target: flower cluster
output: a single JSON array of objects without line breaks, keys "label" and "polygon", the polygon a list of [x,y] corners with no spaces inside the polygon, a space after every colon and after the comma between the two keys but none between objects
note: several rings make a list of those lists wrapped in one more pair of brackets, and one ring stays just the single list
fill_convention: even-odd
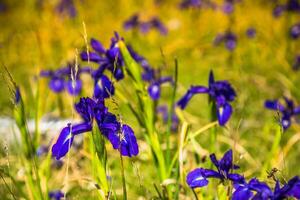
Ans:
[{"label": "flower cluster", "polygon": [[290,127],[292,117],[300,114],[300,106],[296,107],[295,106],[293,101],[292,100],[285,97],[284,96],[285,104],[287,106],[282,105],[278,100],[266,100],[265,103],[265,107],[269,109],[279,111],[282,115],[280,120],[280,124],[281,124],[284,130],[285,130]]},{"label": "flower cluster", "polygon": [[233,164],[233,161],[232,150],[228,150],[224,155],[222,159],[221,160],[217,160],[215,154],[210,154],[210,159],[217,169],[217,171],[209,169],[199,168],[196,169],[190,172],[187,176],[186,181],[188,185],[192,188],[203,187],[207,185],[208,183],[208,178],[215,178],[220,179],[223,183],[226,179],[227,180],[233,181],[233,183],[243,183],[244,179],[245,178],[241,175],[234,173],[229,172],[233,170],[240,168],[238,166]]},{"label": "flower cluster", "polygon": [[208,94],[209,95],[211,100],[216,104],[217,113],[217,117],[220,125],[225,125],[226,123],[229,119],[232,113],[232,108],[230,104],[235,98],[236,94],[234,90],[228,81],[216,81],[215,82],[213,73],[211,70],[209,77],[209,85],[208,87],[202,86],[191,86],[189,90],[187,92],[177,103],[177,104],[182,110],[186,107],[188,103],[195,94],[204,93]]},{"label": "flower cluster", "polygon": [[101,133],[110,141],[114,149],[118,149],[123,156],[128,156],[130,157],[135,156],[139,153],[137,142],[133,131],[130,126],[121,123],[117,120],[116,116],[108,111],[104,104],[104,99],[93,99],[86,97],[88,98],[81,98],[79,102],[75,106],[77,112],[82,116],[83,122],[74,125],[70,124],[63,128],[56,142],[52,148],[52,155],[58,160],[62,157],[66,155],[70,148],[76,135],[91,131],[93,126],[93,121],[95,120]]},{"label": "flower cluster", "polygon": [[129,19],[124,22],[124,26],[123,24],[125,30],[135,29],[139,29],[142,33],[148,33],[151,29],[155,29],[159,31],[162,35],[166,35],[168,33],[168,29],[166,27],[161,21],[158,17],[152,17],[150,20],[146,21],[141,21],[140,18],[139,14],[133,14]]},{"label": "flower cluster", "polygon": [[81,92],[82,88],[82,82],[79,76],[83,73],[89,73],[91,69],[87,67],[82,68],[78,67],[78,70],[74,69],[74,63],[71,62],[67,64],[67,66],[60,68],[56,70],[43,70],[40,72],[40,76],[43,77],[50,78],[49,85],[49,87],[53,92],[58,93],[62,92],[65,90],[67,90],[69,94],[73,95],[77,95]]},{"label": "flower cluster", "polygon": [[208,185],[208,178],[214,178],[219,179],[222,183],[227,180],[231,182],[234,187],[234,191],[232,195],[232,200],[247,200],[251,199],[268,200],[279,200],[290,197],[300,198],[300,180],[298,176],[296,176],[289,180],[287,184],[286,184],[281,187],[279,181],[276,181],[276,185],[274,191],[265,183],[260,181],[255,178],[251,179],[248,183],[242,175],[235,173],[230,172],[239,168],[239,167],[232,162],[233,158],[232,154],[232,150],[228,150],[224,155],[221,160],[217,160],[215,154],[210,155],[210,159],[217,169],[217,171],[209,169],[202,168],[198,168],[192,171],[187,175],[186,182],[192,189],[202,187]]}]

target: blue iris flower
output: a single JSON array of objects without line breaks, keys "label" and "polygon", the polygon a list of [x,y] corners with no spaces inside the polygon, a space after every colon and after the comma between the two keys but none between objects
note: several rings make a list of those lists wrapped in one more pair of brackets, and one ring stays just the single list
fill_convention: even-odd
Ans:
[{"label": "blue iris flower", "polygon": [[79,103],[75,105],[77,112],[82,116],[83,122],[73,125],[69,124],[64,128],[62,130],[56,142],[52,148],[52,155],[58,160],[66,155],[72,145],[74,138],[76,135],[91,131],[93,127],[93,120],[95,119],[99,128],[100,132],[110,141],[114,148],[119,150],[122,155],[131,157],[137,155],[139,151],[137,142],[133,131],[128,125],[122,124],[117,120],[116,116],[109,112],[107,108],[105,107],[103,98],[97,99],[85,98],[81,98]]},{"label": "blue iris flower", "polygon": [[224,126],[229,119],[232,113],[232,108],[230,104],[230,102],[234,100],[236,96],[236,94],[234,90],[228,81],[216,81],[215,82],[213,73],[211,70],[209,77],[209,85],[208,87],[202,86],[191,86],[189,90],[187,92],[177,103],[177,104],[182,110],[186,107],[188,103],[195,94],[204,93],[208,94],[209,95],[211,100],[216,104],[217,113],[217,117],[220,125]]},{"label": "blue iris flower", "polygon": [[136,13],[133,15],[127,20],[123,23],[123,26],[125,30],[135,29],[139,29],[142,33],[146,33],[149,32],[150,29],[155,29],[159,31],[162,35],[166,35],[168,32],[167,28],[166,27],[161,21],[158,17],[152,17],[150,20],[146,21],[141,21],[138,13]]},{"label": "blue iris flower", "polygon": [[63,193],[59,190],[53,190],[55,191],[50,191],[49,194],[48,193],[50,199],[53,200],[59,200],[63,199],[64,195],[64,193]]},{"label": "blue iris flower", "polygon": [[232,197],[232,200],[241,200],[239,199],[247,200],[251,199],[268,200],[280,200],[285,199],[291,197],[298,199],[300,198],[300,180],[298,176],[296,176],[291,179],[285,184],[281,187],[279,181],[276,181],[276,186],[275,184],[274,193],[271,189],[266,183],[260,181],[255,178],[251,179],[247,184],[246,182],[242,183],[235,184],[235,190]]},{"label": "blue iris flower", "polygon": [[[82,82],[80,79],[80,74],[84,73],[88,73],[91,69],[87,67],[79,68],[76,75],[75,73],[76,72],[72,70],[73,63],[67,63],[69,64],[65,67],[60,68],[56,70],[43,70],[40,72],[40,76],[50,78],[49,85],[49,87],[53,92],[58,93],[62,92],[65,90],[67,90],[69,94],[77,96],[81,91],[82,87]],[[71,79],[71,77],[74,77],[74,80]]]},{"label": "blue iris flower", "polygon": [[249,183],[244,182],[242,183],[237,183],[234,185],[235,189],[234,194],[233,192],[232,200],[241,200],[239,199],[248,200],[251,198],[251,199],[268,200],[272,199],[273,195],[273,193],[269,186],[266,183],[262,182],[261,182],[255,178],[254,178],[250,180]]},{"label": "blue iris flower", "polygon": [[285,97],[284,98],[286,106],[282,105],[278,100],[269,100],[265,101],[265,107],[269,109],[279,111],[282,115],[280,121],[281,124],[284,130],[288,129],[290,126],[292,117],[300,114],[300,106],[296,107],[295,106],[293,101],[292,100]]},{"label": "blue iris flower", "polygon": [[231,173],[231,171],[239,168],[238,166],[233,164],[232,150],[228,150],[224,155],[222,159],[218,161],[216,158],[215,154],[210,154],[210,159],[217,169],[217,171],[209,169],[199,168],[196,169],[190,172],[187,176],[186,181],[189,186],[189,187],[193,188],[202,187],[206,186],[208,183],[208,178],[215,178],[220,179],[223,183],[225,180],[229,180],[235,183],[243,183],[245,178],[241,175],[235,173]]}]

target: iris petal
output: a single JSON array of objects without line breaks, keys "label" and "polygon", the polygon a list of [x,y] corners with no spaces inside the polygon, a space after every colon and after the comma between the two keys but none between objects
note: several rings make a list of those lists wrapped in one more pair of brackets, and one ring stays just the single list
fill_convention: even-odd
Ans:
[{"label": "iris petal", "polygon": [[217,115],[219,123],[222,126],[226,124],[226,123],[229,119],[232,113],[232,108],[230,104],[228,103],[226,103],[222,106],[218,106],[217,109]]},{"label": "iris petal", "polygon": [[105,49],[101,43],[97,40],[93,38],[92,38],[90,43],[93,49],[98,52],[98,53],[103,54],[105,53]]},{"label": "iris petal", "polygon": [[155,84],[151,84],[148,89],[148,93],[153,100],[158,100],[160,97],[160,85],[157,83],[153,83]]},{"label": "iris petal", "polygon": [[62,92],[64,89],[64,79],[60,78],[57,78],[55,77],[51,79],[49,83],[49,86],[51,90],[57,93]]},{"label": "iris petal", "polygon": [[204,173],[202,168],[198,168],[190,172],[189,173],[187,176],[186,181],[189,186],[190,187],[192,188],[203,187],[207,185],[208,185],[208,181]]}]

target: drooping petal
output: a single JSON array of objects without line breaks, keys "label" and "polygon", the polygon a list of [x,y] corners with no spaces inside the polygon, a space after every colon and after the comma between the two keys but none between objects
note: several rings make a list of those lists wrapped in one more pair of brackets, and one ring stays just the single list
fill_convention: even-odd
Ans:
[{"label": "drooping petal", "polygon": [[57,93],[62,92],[64,89],[64,79],[60,78],[57,78],[55,77],[51,79],[49,83],[49,88],[53,91]]},{"label": "drooping petal", "polygon": [[97,40],[93,38],[92,37],[90,43],[92,47],[95,51],[96,51],[101,54],[105,54],[105,49],[101,43]]},{"label": "drooping petal", "polygon": [[202,187],[206,186],[208,183],[208,181],[204,173],[203,174],[203,170],[202,168],[198,168],[188,173],[186,180],[186,181],[189,186],[189,187],[193,188]]},{"label": "drooping petal", "polygon": [[182,109],[184,109],[187,105],[189,101],[190,101],[193,96],[193,92],[192,94],[190,91],[189,89],[186,94],[177,102],[177,105]]},{"label": "drooping petal", "polygon": [[155,83],[151,84],[148,88],[148,93],[153,100],[158,100],[160,97],[160,85],[158,83]]},{"label": "drooping petal", "polygon": [[114,91],[115,91],[114,87],[112,83],[107,76],[103,75],[97,80],[95,80],[94,93],[94,97],[97,98],[107,98],[113,95],[114,95]]},{"label": "drooping petal", "polygon": [[232,113],[232,108],[230,104],[228,103],[226,103],[222,106],[217,106],[217,115],[219,123],[222,126],[224,126],[229,119]]},{"label": "drooping petal", "polygon": [[62,130],[56,142],[52,147],[52,155],[58,160],[62,157],[66,155],[72,145],[74,137],[74,135],[80,134],[91,130],[92,128],[90,124],[88,123],[80,123],[82,124],[77,124],[73,126],[70,125],[72,124],[68,124],[68,126],[62,129]]},{"label": "drooping petal", "polygon": [[58,160],[62,157],[66,155],[70,148],[73,142],[74,137],[71,133],[70,127],[70,123],[67,127],[63,128],[56,142],[52,147],[52,155]]},{"label": "drooping petal", "polygon": [[80,98],[80,100],[79,102],[75,104],[75,108],[77,112],[78,113],[79,113],[85,122],[90,122],[91,124],[94,114],[94,109],[95,103],[91,98],[87,97],[83,98]]},{"label": "drooping petal", "polygon": [[136,138],[133,131],[130,126],[126,125],[124,125],[122,126],[121,141],[121,145],[120,150],[122,155],[130,157],[138,155],[139,151],[139,150]]},{"label": "drooping petal", "polygon": [[69,94],[76,96],[81,92],[82,86],[82,81],[79,79],[78,79],[74,81],[71,80],[67,81],[66,85],[67,91],[68,89]]},{"label": "drooping petal", "polygon": [[232,200],[248,200],[253,196],[253,192],[250,192],[252,191],[248,189],[250,188],[241,186],[237,188],[234,192],[232,196]]},{"label": "drooping petal", "polygon": [[291,123],[291,120],[289,115],[283,115],[281,120],[281,124],[284,130],[286,130],[290,127]]}]

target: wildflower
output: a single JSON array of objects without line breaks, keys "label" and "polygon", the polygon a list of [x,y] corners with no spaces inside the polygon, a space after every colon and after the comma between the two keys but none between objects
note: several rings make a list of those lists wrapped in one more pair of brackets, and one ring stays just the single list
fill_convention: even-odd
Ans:
[{"label": "wildflower", "polygon": [[234,184],[235,190],[232,196],[232,200],[237,200],[244,199],[242,200],[254,199],[267,200],[272,199],[273,195],[273,193],[269,186],[266,183],[262,182],[261,182],[255,178],[254,178],[250,180],[249,183],[244,182],[235,184],[235,186]]},{"label": "wildflower", "polygon": [[173,81],[172,77],[166,76],[167,77],[162,77],[156,80],[152,80],[154,81],[149,85],[148,89],[148,93],[153,100],[158,100],[160,97],[160,86],[163,84],[168,82],[173,83]]},{"label": "wildflower", "polygon": [[94,51],[86,53],[88,52],[85,51],[81,52],[80,56],[83,61],[90,61],[99,64],[99,67],[97,71],[98,72],[97,76],[100,77],[106,69],[110,71],[113,75],[116,80],[120,80],[124,78],[124,74],[123,69],[124,62],[119,49],[117,45],[117,41],[121,39],[117,33],[115,33],[115,37],[111,38],[111,43],[109,48],[105,49],[101,43],[97,40],[93,38],[92,38],[90,42],[91,46]]},{"label": "wildflower", "polygon": [[275,18],[280,17],[285,10],[285,6],[283,5],[277,5],[273,10],[273,15]]},{"label": "wildflower", "polygon": [[246,32],[247,37],[251,39],[255,37],[256,36],[256,32],[255,28],[250,27],[250,28],[247,29]]},{"label": "wildflower", "polygon": [[215,45],[219,45],[220,43],[224,42],[225,47],[230,51],[233,51],[235,48],[237,44],[237,38],[235,34],[229,31],[224,34],[219,34],[215,37],[214,42]]},{"label": "wildflower", "polygon": [[300,23],[298,23],[294,25],[290,28],[290,35],[292,39],[297,39],[300,35]]},{"label": "wildflower", "polygon": [[[169,116],[168,107],[165,105],[161,106],[158,106],[157,108],[157,112],[161,114],[162,115],[163,123],[167,124],[169,119]],[[173,114],[171,117],[171,122],[172,122],[171,126],[171,130],[175,132],[177,131],[179,123],[179,121],[178,117],[174,111]]]},{"label": "wildflower", "polygon": [[94,119],[96,120],[98,127],[100,131],[111,143],[115,149],[118,149],[123,156],[134,156],[138,154],[138,147],[137,142],[132,129],[128,125],[122,124],[117,120],[116,116],[109,112],[107,108],[105,107],[103,98],[97,99],[85,98],[81,98],[79,102],[75,106],[77,112],[82,116],[83,122],[78,124],[73,125],[69,124],[67,127],[63,128],[56,142],[52,148],[52,153],[54,157],[58,160],[62,157],[66,155],[70,148],[76,135],[91,131],[92,129]]},{"label": "wildflower", "polygon": [[152,17],[150,20],[146,21],[141,21],[139,15],[137,14],[133,14],[129,19],[124,22],[123,26],[125,30],[135,29],[139,29],[142,33],[146,33],[149,32],[150,29],[155,29],[159,31],[162,35],[166,35],[168,31],[164,24],[161,21],[158,17]]},{"label": "wildflower", "polygon": [[179,7],[182,9],[195,8],[200,8],[202,4],[202,1],[200,0],[182,0],[180,4],[179,3]]},{"label": "wildflower", "polygon": [[234,90],[231,86],[227,81],[216,81],[215,82],[213,73],[211,70],[209,77],[209,85],[208,87],[202,86],[191,86],[189,90],[187,92],[177,103],[178,106],[182,109],[184,109],[187,105],[190,100],[195,94],[202,93],[207,93],[210,97],[212,101],[216,104],[217,114],[218,120],[220,125],[225,125],[225,124],[229,119],[232,113],[232,108],[229,102],[233,101],[235,98],[236,94]]},{"label": "wildflower", "polygon": [[53,200],[60,200],[64,197],[64,193],[63,193],[59,190],[53,190],[55,191],[50,191],[49,194],[48,193],[50,199]]},{"label": "wildflower", "polygon": [[72,67],[73,63],[67,63],[69,64],[65,67],[60,68],[56,70],[43,70],[40,72],[40,76],[50,78],[49,85],[49,87],[53,92],[58,93],[62,92],[66,89],[70,95],[77,95],[81,92],[82,86],[82,82],[80,79],[80,74],[84,73],[88,73],[90,70],[90,68],[81,68],[79,67],[77,72],[75,75],[75,71],[72,70]]},{"label": "wildflower", "polygon": [[66,13],[71,17],[73,18],[77,15],[77,11],[73,0],[60,0],[59,4],[56,7],[57,12],[61,14]]},{"label": "wildflower", "polygon": [[283,4],[277,4],[273,10],[273,15],[274,17],[278,17],[282,15],[282,13],[286,11],[286,12],[295,13],[299,13],[300,9],[300,5],[299,0],[287,0],[287,2]]},{"label": "wildflower", "polygon": [[288,183],[282,186],[284,187],[280,188],[280,184],[278,180],[276,183],[276,185],[274,191],[274,195],[273,199],[276,200],[285,199],[283,198],[293,197],[297,199],[300,199],[300,178],[297,176],[294,177],[288,181]]},{"label": "wildflower", "polygon": [[233,164],[232,161],[232,150],[228,150],[224,155],[222,159],[218,161],[216,158],[215,154],[210,154],[210,159],[217,169],[217,171],[209,169],[199,168],[196,169],[189,173],[186,180],[187,184],[192,188],[203,187],[207,185],[208,183],[208,178],[215,178],[220,179],[223,183],[225,180],[229,180],[235,183],[243,183],[245,178],[241,175],[234,173],[229,172],[233,170],[240,168],[238,166]]},{"label": "wildflower", "polygon": [[284,130],[285,130],[290,127],[292,117],[300,114],[300,106],[296,107],[295,108],[294,103],[292,100],[285,97],[284,98],[286,106],[282,105],[278,100],[266,100],[265,103],[265,107],[269,109],[279,111],[282,115],[280,121],[281,124]]}]

